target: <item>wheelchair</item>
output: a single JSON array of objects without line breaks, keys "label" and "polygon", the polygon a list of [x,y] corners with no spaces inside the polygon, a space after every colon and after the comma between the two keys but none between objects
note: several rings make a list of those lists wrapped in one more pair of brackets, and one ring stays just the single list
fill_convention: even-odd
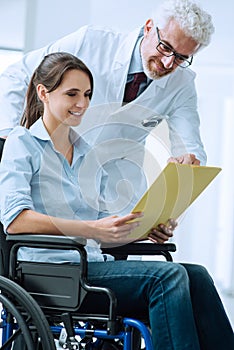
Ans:
[{"label": "wheelchair", "polygon": [[[113,350],[140,350],[142,341],[145,350],[153,350],[151,335],[146,320],[139,320],[121,316],[116,313],[117,300],[112,290],[98,286],[90,285],[87,279],[88,267],[86,252],[83,244],[77,241],[74,237],[21,234],[10,235],[6,236],[0,223],[0,301],[2,306],[0,327],[1,333],[0,349],[5,350],[54,350],[58,349]],[[17,261],[17,253],[20,247],[28,247],[52,249],[70,249],[78,251],[80,255],[80,264],[69,264],[41,263],[21,261]],[[112,255],[117,259],[126,259],[128,255],[163,255],[167,261],[172,261],[171,252],[175,251],[176,247],[173,243],[159,244],[141,242],[139,243],[131,243],[119,247],[103,249],[103,253]],[[85,298],[90,293],[95,293],[103,298],[106,303],[103,314],[88,314],[79,311]],[[4,141],[0,140],[2,146]]]}]

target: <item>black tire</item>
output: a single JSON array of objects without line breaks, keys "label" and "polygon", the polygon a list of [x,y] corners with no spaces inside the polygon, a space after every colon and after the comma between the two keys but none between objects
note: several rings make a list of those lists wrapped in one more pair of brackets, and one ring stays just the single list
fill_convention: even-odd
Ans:
[{"label": "black tire", "polygon": [[15,338],[16,340],[19,335],[20,334],[24,334],[24,342],[28,349],[35,349],[35,347],[32,339],[30,330],[28,329],[27,324],[25,320],[21,315],[19,311],[18,311],[13,303],[6,297],[2,294],[0,294],[0,301],[5,309],[7,309],[8,313],[8,315],[13,316],[16,321],[19,328],[18,329],[14,334],[12,337],[8,338],[7,342],[4,343],[4,347],[8,348],[8,344],[10,344],[9,347],[11,345]]},{"label": "black tire", "polygon": [[[41,350],[56,350],[54,339],[47,320],[44,314],[39,306],[35,300],[20,286],[14,282],[4,277],[0,276],[0,288],[1,292],[0,299],[3,305],[18,323],[19,329],[15,332],[16,336],[21,335],[24,339],[25,345],[27,350],[32,350],[37,349],[38,343],[40,338],[41,346]],[[10,349],[8,346],[8,348],[2,344],[2,348],[1,346],[0,349]]]}]

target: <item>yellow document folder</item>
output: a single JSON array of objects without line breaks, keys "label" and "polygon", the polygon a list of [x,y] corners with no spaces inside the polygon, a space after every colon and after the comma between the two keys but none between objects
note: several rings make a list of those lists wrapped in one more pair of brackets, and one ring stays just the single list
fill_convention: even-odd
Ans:
[{"label": "yellow document folder", "polygon": [[141,225],[134,230],[130,235],[134,238],[146,238],[151,228],[156,226],[161,223],[166,223],[170,218],[177,219],[191,204],[218,174],[222,168],[205,166],[197,166],[174,163],[168,163],[164,169],[145,193],[131,212],[144,212],[144,217],[138,221],[141,221]]}]

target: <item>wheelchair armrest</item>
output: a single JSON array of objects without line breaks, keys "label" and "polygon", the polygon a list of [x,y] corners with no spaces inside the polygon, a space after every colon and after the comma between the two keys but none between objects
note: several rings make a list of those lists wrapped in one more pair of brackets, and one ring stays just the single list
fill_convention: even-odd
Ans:
[{"label": "wheelchair armrest", "polygon": [[58,245],[64,245],[64,249],[66,249],[66,246],[72,246],[70,245],[79,246],[83,246],[86,244],[86,240],[81,238],[77,238],[69,236],[45,235],[29,234],[9,234],[6,236],[6,240],[9,241],[13,243],[15,242],[23,244],[33,244],[33,246],[37,245],[41,247],[44,246],[53,246],[53,248]]},{"label": "wheelchair armrest", "polygon": [[108,254],[110,254],[114,256],[119,260],[126,259],[128,255],[161,255],[165,257],[167,261],[172,261],[172,258],[170,252],[175,252],[176,250],[176,245],[173,243],[164,243],[162,244],[149,242],[135,242],[120,246],[114,247],[106,247],[102,248],[102,252]]},{"label": "wheelchair armrest", "polygon": [[176,247],[174,243],[163,243],[163,244],[147,242],[142,242],[137,243],[131,243],[124,245],[116,247],[106,247],[101,250],[105,253],[111,254],[111,252],[115,253],[116,254],[121,254],[142,255],[154,255],[163,251],[174,252],[176,251]]}]

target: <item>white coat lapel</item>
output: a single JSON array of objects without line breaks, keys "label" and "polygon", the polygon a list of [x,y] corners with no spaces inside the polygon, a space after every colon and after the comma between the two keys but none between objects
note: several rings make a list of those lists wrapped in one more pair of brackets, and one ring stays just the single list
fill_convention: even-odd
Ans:
[{"label": "white coat lapel", "polygon": [[123,36],[123,42],[118,48],[113,64],[112,71],[108,84],[110,84],[110,88],[108,88],[108,102],[118,102],[122,105],[122,101],[129,67],[133,50],[137,40],[140,31],[140,27],[139,29],[135,30],[126,36]]}]

